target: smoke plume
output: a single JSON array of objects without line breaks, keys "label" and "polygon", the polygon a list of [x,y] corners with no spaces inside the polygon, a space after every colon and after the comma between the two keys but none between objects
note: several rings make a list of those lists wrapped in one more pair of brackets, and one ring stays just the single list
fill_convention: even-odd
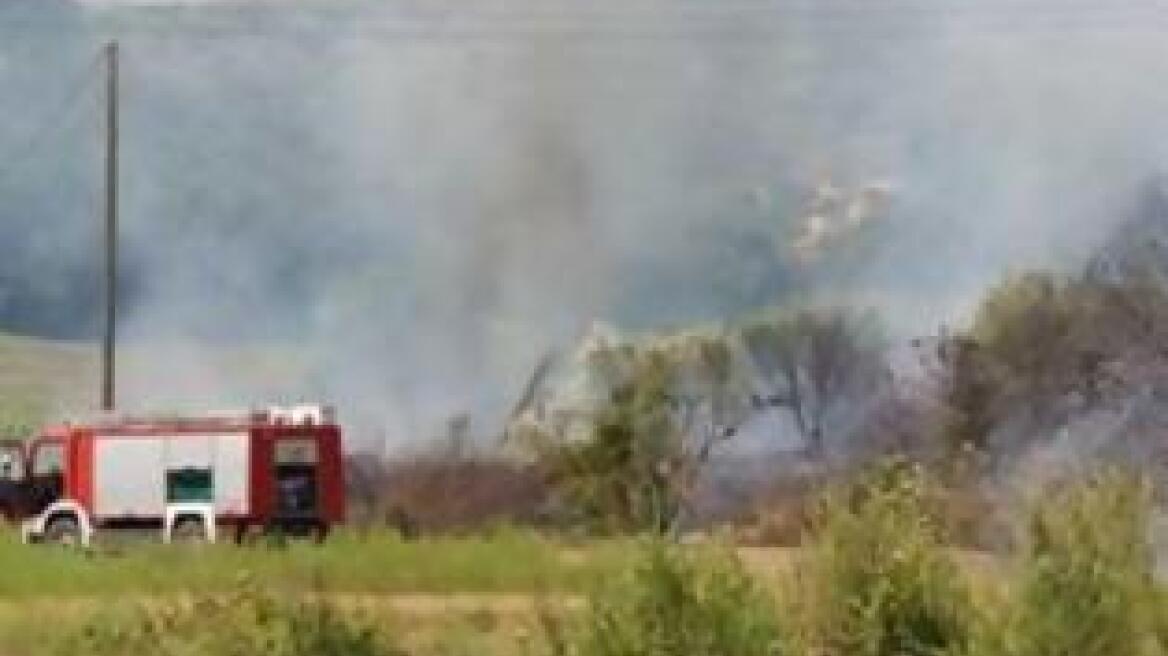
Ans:
[{"label": "smoke plume", "polygon": [[[7,3],[0,10],[0,159],[16,176],[0,175],[0,228],[8,254],[0,266],[0,320],[12,330],[84,339],[95,334],[97,213],[100,190],[100,84],[91,84],[54,119],[73,78],[101,80],[90,61],[105,39],[119,38],[124,56],[124,342],[128,351],[123,392],[127,407],[237,405],[316,396],[334,401],[357,426],[364,446],[429,438],[451,416],[467,412],[479,432],[493,431],[544,351],[577,340],[594,319],[632,328],[720,320],[787,298],[827,298],[880,308],[896,334],[922,333],[962,318],[987,285],[1012,268],[1074,265],[1108,235],[1134,190],[1162,167],[1168,118],[1166,19],[1155,2],[949,1],[762,0],[625,2],[396,0],[384,2],[78,2]],[[828,186],[844,194],[838,222],[816,210]],[[48,144],[26,155],[20,145],[47,122]]]}]

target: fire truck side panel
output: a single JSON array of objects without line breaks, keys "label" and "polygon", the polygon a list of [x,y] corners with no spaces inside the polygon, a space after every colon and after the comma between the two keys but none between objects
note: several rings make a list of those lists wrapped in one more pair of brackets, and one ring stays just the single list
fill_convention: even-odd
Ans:
[{"label": "fire truck side panel", "polygon": [[69,452],[66,462],[65,483],[65,495],[75,500],[92,515],[94,508],[94,442],[92,434],[82,431],[78,431],[67,441]]},{"label": "fire truck side panel", "polygon": [[343,459],[340,432],[336,427],[332,427],[321,434],[320,442],[321,458],[320,458],[323,511],[324,519],[331,523],[343,523],[345,514],[344,479],[342,467]]},{"label": "fire truck side panel", "polygon": [[161,517],[168,501],[201,499],[167,499],[173,487],[171,477],[187,473],[207,477],[208,502],[213,502],[217,516],[244,517],[249,514],[248,468],[249,464],[248,435],[245,431],[237,433],[133,435],[100,435],[87,441],[93,454],[91,469],[78,462],[79,472],[93,471],[91,503],[82,502],[99,518],[146,518]]},{"label": "fire truck side panel", "polygon": [[166,440],[160,437],[126,437],[100,436],[95,439],[94,452],[94,514],[99,518],[133,518],[162,517],[166,506],[165,454]]},{"label": "fire truck side panel", "polygon": [[213,470],[215,463],[214,453],[217,436],[192,434],[186,435],[163,436],[165,453],[164,462],[166,469],[186,469]]},{"label": "fire truck side panel", "polygon": [[253,436],[249,444],[250,457],[248,461],[248,475],[250,479],[249,492],[249,505],[252,516],[265,518],[272,517],[274,510],[274,505],[273,501],[275,492],[273,471],[271,471],[272,451],[271,432],[265,428],[258,428],[253,430]]},{"label": "fire truck side panel", "polygon": [[253,515],[274,518],[285,514],[278,505],[281,495],[276,470],[282,459],[294,454],[297,449],[284,449],[283,444],[310,442],[314,453],[310,457],[315,468],[315,477],[317,502],[316,517],[329,524],[344,522],[344,490],[341,447],[339,429],[335,427],[317,427],[273,426],[258,428],[252,444],[252,462],[251,469],[252,483]]},{"label": "fire truck side panel", "polygon": [[218,435],[214,441],[214,502],[217,516],[246,517],[251,511],[248,476],[251,459],[249,451],[249,435],[245,433],[228,433]]},{"label": "fire truck side panel", "polygon": [[[326,424],[238,423],[233,425],[189,427],[142,423],[115,427],[63,426],[43,434],[32,449],[32,458],[43,446],[47,461],[57,457],[63,466],[61,498],[78,502],[97,524],[123,520],[161,520],[169,503],[206,501],[213,504],[216,517],[246,525],[317,522],[330,526],[344,521],[343,453],[339,426]],[[52,455],[52,449],[64,449],[60,455]]]}]

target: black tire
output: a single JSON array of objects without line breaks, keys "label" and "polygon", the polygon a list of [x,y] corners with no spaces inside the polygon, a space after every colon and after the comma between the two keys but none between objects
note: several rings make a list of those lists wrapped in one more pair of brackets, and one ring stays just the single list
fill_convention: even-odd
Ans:
[{"label": "black tire", "polygon": [[249,525],[241,522],[234,525],[233,530],[233,539],[236,546],[254,546],[255,542],[255,533]]},{"label": "black tire", "polygon": [[208,541],[208,537],[206,528],[202,519],[198,517],[185,516],[177,519],[171,531],[171,541],[175,543],[188,544],[201,544]]},{"label": "black tire", "polygon": [[262,536],[262,543],[267,549],[281,550],[286,549],[289,545],[291,537],[286,527],[280,524],[268,524],[264,529]]},{"label": "black tire", "polygon": [[50,518],[44,532],[44,541],[49,544],[55,544],[70,547],[80,546],[82,542],[82,534],[79,522],[75,517],[67,515]]},{"label": "black tire", "polygon": [[311,536],[314,543],[319,546],[324,544],[327,542],[330,532],[330,528],[327,523],[321,522],[313,528]]},{"label": "black tire", "polygon": [[330,532],[330,528],[327,523],[322,522],[302,523],[294,523],[288,524],[276,522],[267,525],[264,530],[264,542],[267,547],[275,549],[283,549],[295,542],[307,541],[319,545],[326,542]]}]

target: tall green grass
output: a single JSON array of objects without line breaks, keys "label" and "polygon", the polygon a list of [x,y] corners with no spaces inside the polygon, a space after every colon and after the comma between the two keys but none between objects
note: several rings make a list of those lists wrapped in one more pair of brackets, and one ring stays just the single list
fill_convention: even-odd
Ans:
[{"label": "tall green grass", "polygon": [[[411,655],[638,656],[1157,656],[1168,652],[1168,597],[1154,576],[1148,488],[1137,479],[1106,471],[1047,492],[1027,511],[1012,553],[997,567],[975,570],[957,563],[941,527],[933,484],[920,469],[894,461],[826,494],[791,576],[765,585],[744,569],[731,549],[623,541],[572,549],[528,534],[504,532],[491,537],[404,542],[384,536],[368,540],[347,536],[323,548],[301,545],[281,551],[227,547],[192,551],[162,547],[107,557],[3,545],[0,556],[13,559],[0,572],[0,605],[12,609],[35,594],[131,594],[131,602],[114,603],[90,622],[70,622],[68,653],[102,655],[118,653],[156,655],[397,656],[406,644],[447,645],[412,651]],[[374,623],[350,616],[357,608],[329,606],[330,593],[347,590],[391,594],[398,592],[520,592],[563,599],[566,592],[587,594],[585,606],[549,605],[536,641],[508,646],[479,644],[499,621],[484,608],[473,630],[439,640],[416,640],[417,623],[395,622],[391,611]],[[47,597],[56,619],[70,614],[67,597]],[[20,654],[46,654],[34,638],[20,643]],[[411,629],[409,644],[388,639],[400,625]],[[244,593],[235,585],[239,571],[254,572]],[[130,593],[160,594],[142,600]]]},{"label": "tall green grass", "polygon": [[395,647],[387,631],[370,622],[355,618],[323,599],[293,600],[264,591],[252,582],[242,580],[231,592],[101,613],[75,635],[63,641],[58,649],[60,656],[120,656],[126,654],[140,656],[403,656],[403,652]]},{"label": "tall green grass", "polygon": [[582,620],[565,630],[550,630],[551,653],[560,656],[784,656],[791,653],[787,633],[781,628],[779,609],[770,593],[753,582],[731,553],[686,550],[654,540],[640,547],[637,560],[627,571],[594,594]]},{"label": "tall green grass", "polygon": [[971,596],[961,570],[945,547],[939,519],[929,506],[930,482],[921,470],[907,463],[893,462],[875,469],[856,482],[827,494],[815,523],[805,563],[799,568],[796,590],[804,642],[808,651],[831,656],[926,656],[957,652],[965,646],[973,621]]},{"label": "tall green grass", "polygon": [[1102,472],[1044,495],[1030,514],[1023,543],[1006,590],[995,605],[988,608],[972,654],[976,656],[1136,656],[1164,653],[1163,627],[1168,611],[1153,577],[1154,557],[1149,538],[1149,489],[1137,479],[1114,471]]},{"label": "tall green grass", "polygon": [[621,543],[606,543],[581,551],[570,551],[559,543],[520,531],[504,530],[474,538],[440,538],[405,541],[390,533],[367,536],[339,534],[322,546],[296,542],[284,548],[211,545],[192,547],[151,544],[131,545],[114,552],[98,551],[87,553],[44,546],[25,546],[12,534],[0,538],[0,599],[17,600],[38,597],[88,597],[155,596],[194,592],[229,591],[240,574],[247,573],[268,588],[286,591],[305,591],[318,584],[335,593],[361,593],[378,594],[410,593],[579,591],[618,567],[625,557]]}]

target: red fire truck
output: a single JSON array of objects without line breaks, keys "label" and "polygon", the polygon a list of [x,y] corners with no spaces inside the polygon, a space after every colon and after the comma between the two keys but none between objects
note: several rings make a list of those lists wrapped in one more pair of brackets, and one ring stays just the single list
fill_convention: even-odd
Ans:
[{"label": "red fire truck", "polygon": [[186,418],[122,418],[50,427],[29,443],[0,443],[0,510],[10,519],[22,521],[25,540],[88,544],[99,532],[122,528],[158,530],[165,540],[180,539],[215,540],[220,530],[229,529],[238,541],[257,529],[324,538],[331,526],[343,521],[345,507],[341,432],[330,409],[316,405],[269,409],[237,416]]}]

